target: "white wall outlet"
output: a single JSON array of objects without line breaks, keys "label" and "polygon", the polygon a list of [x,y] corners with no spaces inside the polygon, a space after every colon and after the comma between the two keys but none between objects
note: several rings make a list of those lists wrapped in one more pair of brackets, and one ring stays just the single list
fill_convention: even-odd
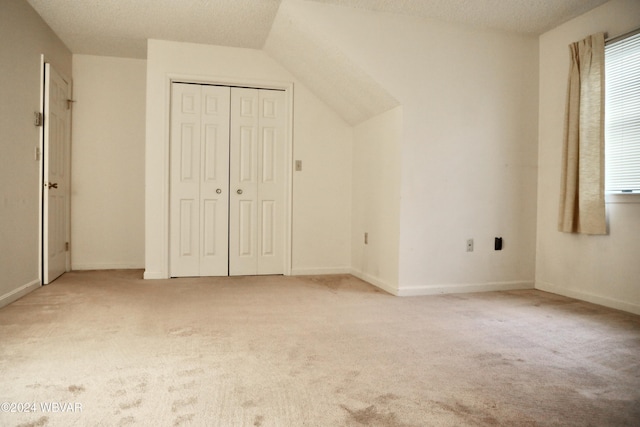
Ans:
[{"label": "white wall outlet", "polygon": [[466,251],[469,252],[473,252],[474,248],[474,239],[467,239],[466,246]]}]

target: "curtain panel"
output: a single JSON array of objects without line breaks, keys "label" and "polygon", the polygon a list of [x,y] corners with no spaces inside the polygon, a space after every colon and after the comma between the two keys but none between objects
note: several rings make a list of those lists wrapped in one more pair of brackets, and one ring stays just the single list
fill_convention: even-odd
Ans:
[{"label": "curtain panel", "polygon": [[604,189],[604,33],[598,33],[570,45],[570,63],[565,118],[560,203],[558,229],[563,232],[589,234],[607,234]]}]

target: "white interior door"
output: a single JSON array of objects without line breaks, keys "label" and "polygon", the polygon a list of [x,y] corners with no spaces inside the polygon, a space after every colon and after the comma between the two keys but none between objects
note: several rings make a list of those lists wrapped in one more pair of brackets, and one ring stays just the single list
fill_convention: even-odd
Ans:
[{"label": "white interior door", "polygon": [[170,273],[172,277],[199,276],[228,276],[228,259],[229,117],[230,87],[172,83],[171,134],[170,236]]},{"label": "white interior door", "polygon": [[282,274],[284,270],[284,222],[285,176],[284,172],[285,116],[285,95],[283,91],[251,89],[245,88],[231,88],[230,172],[230,186],[229,275]]},{"label": "white interior door", "polygon": [[48,284],[67,271],[68,263],[69,209],[69,185],[70,115],[69,103],[70,95],[70,85],[47,62],[45,66],[44,117],[44,125],[43,164],[44,168],[43,217],[43,284]]}]

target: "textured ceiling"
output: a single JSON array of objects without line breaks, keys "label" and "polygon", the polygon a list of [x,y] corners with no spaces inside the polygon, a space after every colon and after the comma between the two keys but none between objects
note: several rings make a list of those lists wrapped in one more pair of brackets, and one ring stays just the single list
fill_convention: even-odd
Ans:
[{"label": "textured ceiling", "polygon": [[27,0],[73,53],[145,58],[147,39],[156,39],[261,49],[270,30],[281,0]]},{"label": "textured ceiling", "polygon": [[347,122],[356,124],[398,105],[398,101],[328,39],[327,34],[315,27],[314,15],[296,13],[296,9],[309,7],[312,2],[435,19],[482,28],[529,34],[540,34],[607,1],[602,0],[285,0],[27,0],[57,34],[73,53],[123,57],[146,58],[147,39],[156,39],[258,49],[263,49],[294,75]]},{"label": "textured ceiling", "polygon": [[385,12],[405,14],[426,18],[470,25],[475,27],[538,35],[563,23],[608,1],[609,0],[312,0],[319,2]]},{"label": "textured ceiling", "polygon": [[[270,32],[280,4],[289,0],[27,0],[60,37],[73,53],[146,58],[146,40],[150,38],[258,49],[262,48]],[[539,34],[603,3],[608,0],[313,0],[318,2],[379,11],[404,14],[461,23],[483,28],[488,28],[532,34]]]}]

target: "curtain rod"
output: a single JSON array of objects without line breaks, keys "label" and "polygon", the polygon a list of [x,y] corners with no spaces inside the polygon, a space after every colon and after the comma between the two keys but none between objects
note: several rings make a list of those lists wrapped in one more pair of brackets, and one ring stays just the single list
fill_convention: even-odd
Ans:
[{"label": "curtain rod", "polygon": [[616,42],[639,33],[640,33],[640,28],[636,28],[635,30],[632,30],[624,34],[614,37],[605,39],[605,44],[615,43]]}]

